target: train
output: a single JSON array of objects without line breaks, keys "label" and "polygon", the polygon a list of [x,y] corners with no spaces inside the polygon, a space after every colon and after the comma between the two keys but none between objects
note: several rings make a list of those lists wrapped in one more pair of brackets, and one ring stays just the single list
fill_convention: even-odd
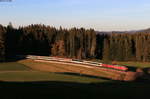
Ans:
[{"label": "train", "polygon": [[56,57],[42,56],[31,55],[27,55],[26,58],[36,60],[41,60],[52,61],[63,62],[68,63],[72,63],[86,65],[100,67],[104,68],[113,69],[121,71],[128,71],[128,67],[122,65],[118,65],[106,64],[98,62],[89,61],[77,59],[65,58]]}]

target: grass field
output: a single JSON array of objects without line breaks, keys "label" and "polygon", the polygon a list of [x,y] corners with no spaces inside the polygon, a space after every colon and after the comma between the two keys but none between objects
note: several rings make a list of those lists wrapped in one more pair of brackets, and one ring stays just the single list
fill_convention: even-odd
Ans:
[{"label": "grass field", "polygon": [[9,81],[20,82],[24,82],[28,81],[26,82],[37,81],[59,81],[70,82],[85,83],[92,83],[105,82],[109,80],[100,79],[96,78],[84,77],[79,75],[63,74],[51,73],[47,72],[33,71],[18,71],[14,72],[8,71],[10,72],[0,72],[0,80],[3,81],[7,81],[11,82]]},{"label": "grass field", "polygon": [[[32,69],[27,66],[17,62],[11,62],[7,63],[0,63],[0,81],[20,81],[18,82],[25,81],[68,81],[72,82],[87,83],[106,81],[107,80],[102,80],[94,78],[84,77],[81,76],[76,74],[62,74],[47,72],[39,71],[35,69],[32,68]],[[33,66],[33,63],[27,63],[31,65],[32,64]]]},{"label": "grass field", "polygon": [[83,66],[77,65],[79,66],[74,66],[69,64],[53,63],[37,61],[36,62],[33,60],[22,60],[18,62],[22,64],[23,64],[34,70],[50,72],[68,73],[76,73],[80,74],[89,75],[100,77],[103,77],[108,78],[115,77],[113,78],[120,76],[121,73],[122,75],[122,72],[116,72],[112,70],[104,70],[104,68],[95,67],[93,68],[88,68]]},{"label": "grass field", "polygon": [[[0,98],[3,99],[99,99],[116,98],[123,99],[134,98],[132,99],[139,98],[146,98],[149,94],[150,85],[149,82],[122,82],[110,80],[102,78],[96,78],[93,76],[81,75],[74,73],[52,73],[48,71],[46,71],[38,70],[39,67],[44,65],[41,63],[38,68],[38,65],[36,68],[36,64],[31,62],[27,62],[28,65],[32,65],[33,67],[26,66],[26,65],[19,62],[13,62],[9,63],[0,63]],[[57,68],[56,71],[58,70],[58,66],[55,64],[52,64],[52,66],[56,65]],[[69,70],[65,68],[61,68],[61,69],[65,69],[66,71],[70,71]],[[45,66],[48,66],[48,63],[45,63]]]},{"label": "grass field", "polygon": [[117,64],[131,66],[132,67],[145,68],[150,68],[150,63],[146,62],[117,62]]},{"label": "grass field", "polygon": [[15,71],[26,70],[30,70],[30,68],[22,64],[15,62],[9,62],[7,63],[0,63],[0,71]]}]

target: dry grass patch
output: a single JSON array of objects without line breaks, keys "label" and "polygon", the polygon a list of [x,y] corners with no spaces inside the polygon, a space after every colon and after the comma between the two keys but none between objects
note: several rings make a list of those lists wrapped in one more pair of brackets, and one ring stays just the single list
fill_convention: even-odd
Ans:
[{"label": "dry grass patch", "polygon": [[42,71],[51,72],[67,72],[69,71],[62,68],[56,67],[55,64],[44,64],[40,62],[36,62],[33,60],[20,60],[22,61],[18,61],[18,62],[23,64],[33,69],[34,70]]}]

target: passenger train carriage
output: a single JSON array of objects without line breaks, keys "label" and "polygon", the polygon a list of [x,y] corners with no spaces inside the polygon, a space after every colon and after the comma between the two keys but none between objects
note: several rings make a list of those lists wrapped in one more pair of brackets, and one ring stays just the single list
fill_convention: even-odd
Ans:
[{"label": "passenger train carriage", "polygon": [[37,60],[41,60],[52,61],[63,62],[70,63],[81,64],[85,65],[94,66],[106,68],[118,70],[123,71],[127,71],[128,69],[128,67],[119,65],[115,65],[105,64],[98,62],[88,61],[76,59],[64,58],[55,57],[43,56],[28,55],[27,54],[26,58]]}]

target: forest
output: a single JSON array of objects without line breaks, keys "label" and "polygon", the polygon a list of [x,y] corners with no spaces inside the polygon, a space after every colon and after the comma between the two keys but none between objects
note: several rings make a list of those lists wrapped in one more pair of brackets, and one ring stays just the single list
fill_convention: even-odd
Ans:
[{"label": "forest", "polygon": [[6,61],[11,57],[15,56],[16,55],[35,55],[56,56],[69,58],[86,59],[97,59],[109,61],[141,61],[146,62],[150,61],[150,29],[132,32],[114,32],[106,33],[98,32],[93,29],[75,28],[67,29],[60,27],[59,29],[54,27],[44,25],[40,24],[32,24],[27,26],[16,28],[14,28],[12,24],[10,24],[7,26],[0,25],[0,61]]}]

